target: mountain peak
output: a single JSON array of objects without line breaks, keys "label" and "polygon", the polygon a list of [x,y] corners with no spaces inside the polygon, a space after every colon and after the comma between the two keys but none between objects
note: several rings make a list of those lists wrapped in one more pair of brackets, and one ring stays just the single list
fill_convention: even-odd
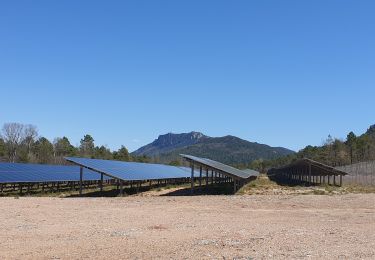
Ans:
[{"label": "mountain peak", "polygon": [[206,138],[208,137],[199,132],[193,131],[189,133],[183,133],[179,134],[169,133],[159,136],[155,141],[148,145],[142,147],[134,152],[132,154],[139,155],[155,156],[160,154],[169,152],[175,149],[196,144],[202,139]]},{"label": "mountain peak", "polygon": [[199,132],[195,132],[193,131],[189,133],[173,134],[175,133],[168,133],[164,135],[159,135],[158,139],[156,139],[153,143],[157,144],[166,145],[173,145],[184,146],[186,142],[187,146],[188,145],[195,141],[197,141],[202,138],[206,137],[205,135]]},{"label": "mountain peak", "polygon": [[179,137],[184,136],[189,136],[194,139],[198,139],[206,136],[200,132],[192,131],[193,132],[186,133],[182,133],[178,134],[170,132],[166,134],[162,135],[159,135],[158,139],[168,137],[175,137],[175,136]]},{"label": "mountain peak", "polygon": [[373,125],[371,125],[367,131],[366,134],[370,135],[375,134],[375,124]]}]

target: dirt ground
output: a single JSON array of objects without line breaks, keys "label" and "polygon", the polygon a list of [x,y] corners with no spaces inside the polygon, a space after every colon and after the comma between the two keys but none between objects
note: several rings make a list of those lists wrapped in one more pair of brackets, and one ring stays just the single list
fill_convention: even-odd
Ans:
[{"label": "dirt ground", "polygon": [[319,195],[275,195],[233,196],[152,197],[96,198],[0,198],[0,259],[174,259],[300,259],[304,258],[317,259],[375,259],[375,194],[350,194],[333,196]]}]

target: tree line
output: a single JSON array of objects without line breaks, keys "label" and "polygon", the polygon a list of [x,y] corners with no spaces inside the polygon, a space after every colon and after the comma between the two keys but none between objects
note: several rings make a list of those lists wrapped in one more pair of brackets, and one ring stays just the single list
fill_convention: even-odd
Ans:
[{"label": "tree line", "polygon": [[345,140],[333,138],[330,134],[322,146],[308,146],[296,153],[286,156],[271,160],[256,160],[247,165],[249,167],[264,172],[269,168],[278,167],[292,163],[292,162],[302,158],[308,158],[334,167],[375,160],[375,125],[371,125],[365,133],[359,136],[356,135],[352,132],[348,133]]},{"label": "tree line", "polygon": [[[83,157],[97,159],[102,159],[126,161],[159,163],[158,158],[151,158],[144,156],[135,156],[130,154],[125,146],[116,151],[112,151],[108,148],[104,146],[96,146],[94,142],[94,138],[88,134],[84,135],[78,146],[74,146],[67,137],[63,137],[55,138],[52,142],[46,138],[39,135],[36,126],[16,123],[7,123],[3,125],[0,136],[0,160],[12,162],[38,163],[47,164],[65,164],[63,157]],[[375,125],[373,125],[363,134],[357,137],[352,131],[348,134],[345,140],[334,138],[329,135],[322,146],[308,146],[296,153],[270,160],[254,160],[246,164],[228,163],[238,168],[249,168],[264,172],[269,168],[278,167],[289,164],[298,159],[304,158],[308,158],[334,167],[375,160]],[[171,160],[170,165],[181,165],[180,160],[175,161]]]},{"label": "tree line", "polygon": [[63,157],[74,156],[96,159],[112,159],[122,161],[150,162],[150,159],[144,156],[138,157],[130,154],[125,146],[122,146],[118,151],[112,151],[108,148],[104,146],[95,146],[94,139],[91,135],[87,134],[80,140],[79,146],[74,146],[66,136],[55,138],[52,142],[45,137],[39,136],[37,127],[33,125],[16,123],[5,123],[2,128],[0,136],[0,158],[4,161],[30,163],[53,164],[65,164]]}]

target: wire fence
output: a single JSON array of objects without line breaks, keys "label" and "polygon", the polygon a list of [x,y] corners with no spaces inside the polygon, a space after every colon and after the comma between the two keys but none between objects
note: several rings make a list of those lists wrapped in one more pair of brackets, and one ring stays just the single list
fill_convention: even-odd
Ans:
[{"label": "wire fence", "polygon": [[349,165],[337,167],[335,168],[337,169],[348,173],[348,175],[344,176],[343,179],[343,183],[346,184],[356,184],[360,185],[371,186],[375,185],[375,161],[370,161],[372,162],[365,162]]}]

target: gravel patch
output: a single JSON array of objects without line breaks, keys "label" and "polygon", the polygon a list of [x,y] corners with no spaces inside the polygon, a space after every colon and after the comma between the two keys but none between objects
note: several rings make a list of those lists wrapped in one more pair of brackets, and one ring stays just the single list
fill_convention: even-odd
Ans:
[{"label": "gravel patch", "polygon": [[375,259],[375,194],[349,194],[332,196],[320,195],[276,195],[232,196],[158,197],[92,198],[49,198],[23,197],[16,200],[12,198],[0,198],[0,259],[182,259]]}]

